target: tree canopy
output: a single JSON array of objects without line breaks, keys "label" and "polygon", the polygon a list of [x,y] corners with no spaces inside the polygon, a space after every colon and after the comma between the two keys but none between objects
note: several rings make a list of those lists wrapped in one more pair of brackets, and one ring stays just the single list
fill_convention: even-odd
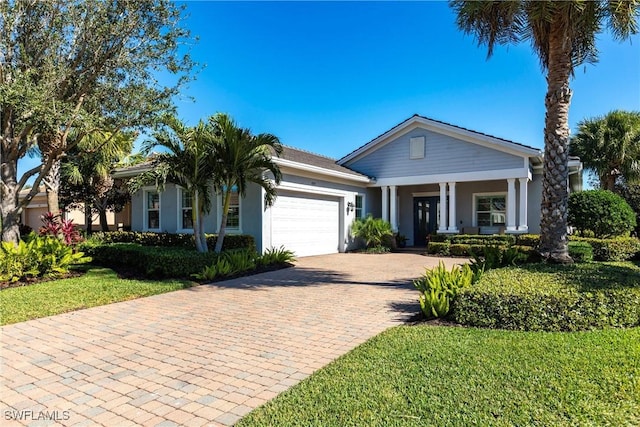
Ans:
[{"label": "tree canopy", "polygon": [[542,70],[546,73],[547,91],[545,98],[544,157],[542,186],[540,254],[545,258],[553,262],[569,263],[567,230],[569,158],[569,126],[568,115],[572,93],[569,83],[575,67],[581,64],[597,62],[598,53],[595,36],[606,28],[620,41],[638,32],[638,17],[640,4],[639,0],[559,1],[476,1],[454,0],[449,3],[456,13],[458,27],[467,34],[473,34],[480,45],[487,45],[490,58],[496,45],[504,45],[526,42],[530,43],[540,62]]},{"label": "tree canopy", "polygon": [[627,184],[635,184],[640,183],[640,112],[633,112],[617,110],[600,117],[585,119],[578,123],[577,133],[570,140],[570,153],[580,157],[586,169],[592,171],[598,176],[600,187],[607,190],[614,191],[618,180],[623,176]]},{"label": "tree canopy", "polygon": [[[51,169],[75,144],[67,138],[73,129],[80,137],[97,129],[113,132],[152,125],[160,114],[172,109],[172,97],[189,77],[193,64],[183,47],[190,34],[180,26],[182,9],[169,0],[109,1],[105,0],[51,0],[47,1],[9,0],[0,3],[0,119],[1,129],[0,154],[0,217],[2,224],[2,239],[16,242],[18,237],[17,224],[21,210],[32,198]],[[37,146],[43,156],[43,163],[18,177],[16,162]],[[33,188],[24,199],[18,201],[18,194],[32,178]]]}]

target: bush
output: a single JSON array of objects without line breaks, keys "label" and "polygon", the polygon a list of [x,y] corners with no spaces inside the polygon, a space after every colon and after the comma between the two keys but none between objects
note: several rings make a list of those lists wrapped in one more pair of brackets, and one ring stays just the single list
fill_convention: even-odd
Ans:
[{"label": "bush", "polygon": [[574,227],[582,234],[586,231],[592,231],[595,238],[602,238],[626,235],[636,227],[636,216],[634,211],[622,197],[608,190],[589,190],[570,194],[569,201],[568,224]]},{"label": "bush", "polygon": [[27,237],[26,241],[20,240],[17,246],[9,242],[1,242],[0,247],[0,282],[6,281],[12,282],[41,277],[56,277],[68,273],[72,265],[85,263],[91,261],[81,252],[74,252],[73,248],[55,237],[49,236],[38,236],[33,233]]},{"label": "bush", "polygon": [[374,218],[369,214],[365,219],[359,218],[354,220],[351,228],[351,232],[354,237],[362,239],[368,248],[380,246],[386,246],[390,247],[393,239],[394,241],[393,234],[390,223],[379,218]]},{"label": "bush", "polygon": [[93,243],[81,246],[93,257],[93,263],[107,267],[125,267],[134,271],[141,275],[152,278],[188,278],[193,274],[200,272],[206,267],[213,263],[217,256],[214,252],[199,253],[193,249],[177,247],[152,247],[134,243],[117,243],[97,245]]},{"label": "bush", "polygon": [[449,235],[447,240],[454,244],[481,245],[496,245],[509,246],[516,243],[516,236],[508,234],[500,235],[455,235]]},{"label": "bush", "polygon": [[274,265],[291,263],[295,261],[295,255],[292,251],[288,250],[283,246],[280,246],[280,248],[273,248],[266,249],[263,253],[258,259],[258,264],[264,266],[269,266]]},{"label": "bush", "polygon": [[428,254],[434,254],[446,256],[450,255],[450,246],[449,242],[442,242],[430,241],[428,245],[426,250]]},{"label": "bush", "polygon": [[[195,248],[193,234],[158,233],[152,232],[122,231],[113,231],[111,232],[97,232],[92,235],[92,239],[102,243],[135,243],[145,246],[176,247]],[[252,235],[239,235],[227,234],[225,237],[222,250],[239,249],[251,249],[255,250],[255,241]],[[213,234],[206,234],[207,244],[210,250],[214,249],[217,239],[217,235]]]},{"label": "bush", "polygon": [[582,237],[571,237],[571,241],[578,242],[587,242],[593,249],[593,258],[597,261],[622,261],[634,258],[640,251],[640,241],[638,238],[630,237],[619,237],[611,239],[581,238]]},{"label": "bush", "polygon": [[587,263],[563,266],[540,264],[530,264],[519,268],[513,267],[488,271],[477,284],[460,292],[454,302],[453,318],[459,323],[471,326],[520,330],[571,331],[608,327],[629,327],[640,326],[640,268],[630,263]]},{"label": "bush", "polygon": [[568,241],[568,249],[569,255],[574,261],[578,263],[589,262],[593,261],[594,256],[593,253],[593,248],[588,242],[574,241]]},{"label": "bush", "polygon": [[420,293],[419,297],[419,301],[422,311],[428,318],[441,317],[445,317],[450,311],[451,300],[456,296],[461,289],[471,286],[473,278],[473,274],[468,265],[463,265],[462,268],[454,266],[449,272],[442,261],[438,266],[431,269],[427,269],[424,274],[418,279],[414,280],[413,284]]},{"label": "bush", "polygon": [[539,245],[540,239],[540,235],[538,234],[522,234],[516,236],[516,245],[523,246],[528,246],[534,248],[535,248]]}]

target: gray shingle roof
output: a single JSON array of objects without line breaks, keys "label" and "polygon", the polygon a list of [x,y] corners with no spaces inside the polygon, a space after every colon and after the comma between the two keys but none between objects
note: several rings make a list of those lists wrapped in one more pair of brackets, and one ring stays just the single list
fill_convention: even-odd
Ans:
[{"label": "gray shingle roof", "polygon": [[279,158],[286,160],[319,167],[330,170],[361,177],[365,177],[367,176],[345,167],[337,164],[335,159],[322,155],[309,152],[301,149],[288,146],[283,146],[283,151]]}]

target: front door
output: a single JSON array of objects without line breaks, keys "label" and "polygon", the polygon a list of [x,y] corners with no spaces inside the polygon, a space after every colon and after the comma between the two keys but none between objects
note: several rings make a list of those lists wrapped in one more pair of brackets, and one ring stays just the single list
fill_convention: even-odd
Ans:
[{"label": "front door", "polygon": [[435,196],[436,197],[414,197],[414,246],[426,246],[427,242],[427,236],[430,234],[435,233],[438,227],[439,197]]}]

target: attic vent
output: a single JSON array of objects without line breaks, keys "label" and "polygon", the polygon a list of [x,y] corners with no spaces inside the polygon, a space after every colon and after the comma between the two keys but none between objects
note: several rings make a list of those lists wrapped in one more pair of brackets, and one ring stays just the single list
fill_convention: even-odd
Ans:
[{"label": "attic vent", "polygon": [[410,138],[410,159],[421,159],[425,157],[425,139],[424,135],[419,137],[414,137]]}]

